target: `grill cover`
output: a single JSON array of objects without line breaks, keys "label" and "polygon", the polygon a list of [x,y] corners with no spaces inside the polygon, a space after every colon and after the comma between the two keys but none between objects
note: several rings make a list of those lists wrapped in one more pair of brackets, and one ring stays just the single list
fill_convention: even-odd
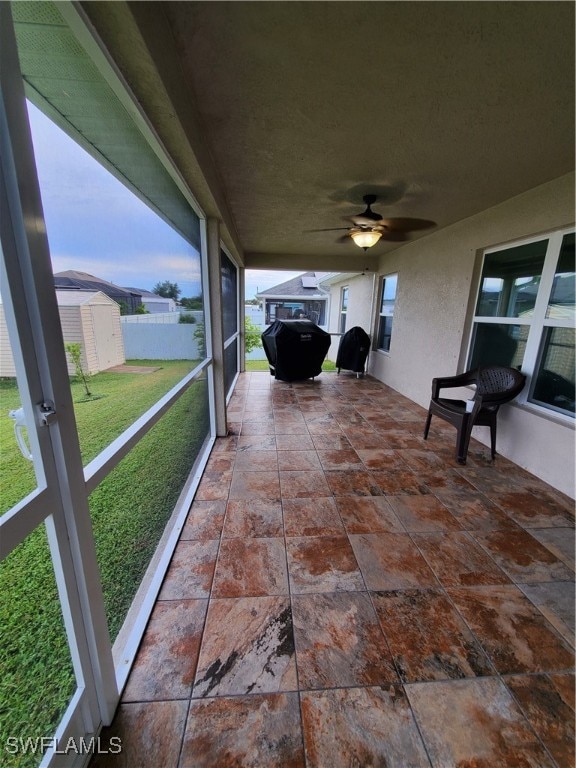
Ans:
[{"label": "grill cover", "polygon": [[331,335],[310,321],[283,321],[277,320],[261,334],[263,346],[270,366],[270,372],[276,379],[289,382],[311,378],[320,374],[322,365],[331,343]]},{"label": "grill cover", "polygon": [[364,369],[370,346],[370,338],[366,332],[360,327],[356,326],[347,331],[341,338],[337,355],[336,365],[338,372],[342,369],[349,370],[358,373],[364,373]]}]

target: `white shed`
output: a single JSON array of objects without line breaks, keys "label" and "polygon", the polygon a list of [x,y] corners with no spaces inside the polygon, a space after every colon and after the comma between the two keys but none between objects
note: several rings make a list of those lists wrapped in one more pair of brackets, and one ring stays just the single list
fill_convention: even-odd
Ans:
[{"label": "white shed", "polygon": [[[85,372],[93,374],[125,362],[124,346],[120,320],[120,307],[116,302],[100,291],[70,290],[56,290],[56,294],[64,342],[80,343],[82,351],[82,361]],[[0,304],[0,377],[15,377],[15,368],[8,336],[3,306]],[[70,376],[75,373],[74,364],[69,360],[68,369]]]}]

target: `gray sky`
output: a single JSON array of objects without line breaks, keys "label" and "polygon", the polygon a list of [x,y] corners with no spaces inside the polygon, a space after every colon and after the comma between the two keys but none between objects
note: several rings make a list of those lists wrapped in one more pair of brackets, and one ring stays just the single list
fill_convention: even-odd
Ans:
[{"label": "gray sky", "polygon": [[[41,112],[29,102],[28,108],[53,268],[55,272],[73,269],[85,272],[119,285],[152,289],[156,283],[166,280],[177,283],[185,297],[200,293],[200,262],[197,252],[124,186]],[[253,298],[258,290],[264,290],[298,276],[303,271],[246,270],[246,299]]]}]

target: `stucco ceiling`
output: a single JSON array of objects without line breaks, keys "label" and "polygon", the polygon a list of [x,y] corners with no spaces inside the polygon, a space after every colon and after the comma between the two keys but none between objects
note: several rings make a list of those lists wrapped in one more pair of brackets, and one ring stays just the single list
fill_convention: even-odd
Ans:
[{"label": "stucco ceiling", "polygon": [[[336,244],[337,232],[307,233],[308,229],[347,225],[341,218],[362,210],[362,193],[375,190],[382,197],[375,207],[386,216],[424,217],[444,227],[573,169],[574,99],[573,7],[572,3],[368,2],[175,2],[165,5],[186,78],[191,85],[244,252],[248,253],[301,254],[356,248],[352,243]],[[373,249],[382,251],[398,245],[383,242]]]},{"label": "stucco ceiling", "polygon": [[[131,4],[136,17],[144,5],[150,29],[155,15],[160,13],[173,38],[173,49],[161,55],[176,57],[182,82],[182,96],[194,103],[203,136],[246,263],[278,260],[284,267],[290,255],[317,257],[359,252],[353,242],[337,243],[338,232],[310,233],[310,229],[346,226],[345,217],[363,210],[362,195],[373,191],[381,197],[374,208],[384,215],[433,219],[441,229],[574,169],[574,3],[568,2],[174,2]],[[382,241],[370,251],[376,256],[399,245]]]}]

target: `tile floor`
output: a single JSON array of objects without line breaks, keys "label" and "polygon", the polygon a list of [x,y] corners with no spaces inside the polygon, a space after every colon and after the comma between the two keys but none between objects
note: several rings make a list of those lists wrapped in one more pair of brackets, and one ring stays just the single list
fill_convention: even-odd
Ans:
[{"label": "tile floor", "polygon": [[275,381],[266,373],[242,374],[228,408],[232,435],[216,442],[112,726],[102,736],[120,735],[124,751],[94,760],[93,768],[296,768],[529,767],[574,767],[574,503],[500,456],[491,464],[488,449],[474,440],[465,468],[454,460],[454,428],[434,418],[428,442],[422,439],[425,410],[378,382],[348,374],[323,374],[315,380],[290,384]]}]

